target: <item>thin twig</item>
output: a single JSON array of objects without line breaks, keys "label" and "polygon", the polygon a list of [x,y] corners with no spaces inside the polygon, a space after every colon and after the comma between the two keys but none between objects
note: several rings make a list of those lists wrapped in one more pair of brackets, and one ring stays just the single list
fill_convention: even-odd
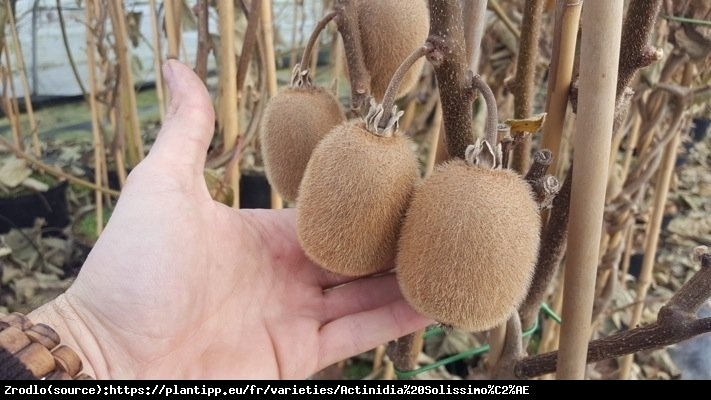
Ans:
[{"label": "thin twig", "polygon": [[101,191],[103,193],[118,197],[119,193],[118,191],[100,186],[77,177],[66,173],[59,169],[51,166],[32,156],[24,152],[15,146],[2,136],[0,136],[0,143],[15,154],[18,158],[22,158],[31,164],[36,168],[40,169],[58,178],[65,179],[75,184],[95,190]]},{"label": "thin twig", "polygon": [[61,4],[61,0],[56,0],[56,6],[59,24],[60,24],[60,29],[63,42],[70,66],[76,81],[81,91],[83,97],[86,97],[87,93],[79,74],[69,44],[67,36],[66,27]]},{"label": "thin twig", "polygon": [[253,55],[257,40],[259,25],[260,25],[259,20],[261,16],[261,6],[262,0],[252,0],[250,10],[248,15],[247,24],[241,51],[239,57],[236,73],[236,84],[238,95],[244,87],[247,71]]},{"label": "thin twig", "polygon": [[[645,350],[660,348],[684,341],[701,334],[711,331],[711,318],[705,318],[699,319],[696,315],[699,309],[711,296],[711,254],[706,248],[705,253],[701,255],[701,269],[686,282],[659,311],[657,321],[651,324],[624,331],[590,342],[587,351],[587,364],[595,363],[603,360],[615,358]],[[530,357],[517,362],[515,369],[515,377],[519,379],[527,379],[553,372],[557,366],[557,351]]]}]

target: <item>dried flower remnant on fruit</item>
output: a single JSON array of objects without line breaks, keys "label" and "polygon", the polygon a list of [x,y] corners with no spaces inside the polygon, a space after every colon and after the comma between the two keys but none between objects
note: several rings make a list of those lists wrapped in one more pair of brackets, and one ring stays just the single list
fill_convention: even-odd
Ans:
[{"label": "dried flower remnant on fruit", "polygon": [[372,97],[370,100],[370,108],[368,113],[365,118],[365,126],[367,130],[376,135],[384,137],[391,137],[394,133],[398,132],[398,124],[399,118],[403,115],[404,111],[398,111],[397,106],[393,106],[389,118],[382,128],[380,127],[380,123],[384,115],[384,109],[382,104],[378,104]]}]

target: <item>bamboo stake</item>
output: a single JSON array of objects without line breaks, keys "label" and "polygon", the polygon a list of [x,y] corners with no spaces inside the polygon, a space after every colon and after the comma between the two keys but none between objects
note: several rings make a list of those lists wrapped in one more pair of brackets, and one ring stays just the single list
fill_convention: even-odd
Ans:
[{"label": "bamboo stake", "polygon": [[120,101],[119,114],[125,134],[125,151],[127,164],[132,167],[138,164],[144,157],[144,151],[137,111],[135,87],[132,71],[132,64],[127,43],[126,44],[127,33],[124,15],[123,2],[108,2],[109,8],[109,14],[112,22],[115,44],[115,49],[118,60],[119,78],[119,97]]},{"label": "bamboo stake", "polygon": [[[298,22],[301,18],[301,15],[303,11],[303,1],[296,1],[293,3],[292,18],[292,26],[291,39],[289,61],[289,70],[292,70],[298,60],[298,47],[297,43],[298,29]],[[301,60],[302,65],[306,65],[303,60]]]},{"label": "bamboo stake", "polygon": [[[647,229],[645,240],[644,256],[638,282],[634,307],[632,317],[630,321],[630,326],[638,326],[641,320],[645,304],[644,300],[653,281],[653,272],[661,226],[672,177],[674,172],[679,145],[681,141],[681,130],[679,126],[681,119],[681,111],[677,110],[676,121],[669,129],[674,132],[673,136],[670,141],[666,144],[661,165],[657,173],[656,185],[652,207],[652,214]],[[634,355],[630,354],[623,357],[620,363],[619,379],[628,380]],[[690,83],[688,72],[690,68],[686,67],[686,85]]]},{"label": "bamboo stake", "polygon": [[273,23],[272,14],[272,6],[271,1],[265,1],[261,10],[262,36],[264,40],[265,69],[267,88],[267,93],[270,98],[277,94],[278,90],[278,85],[276,73],[276,65],[274,43]]},{"label": "bamboo stake", "polygon": [[631,130],[628,134],[628,139],[626,143],[626,148],[624,157],[622,163],[621,175],[621,179],[623,182],[627,179],[632,161],[634,153],[634,149],[637,148],[640,135],[640,129],[642,120],[638,112],[634,116],[634,120],[633,125]]},{"label": "bamboo stake", "polygon": [[[266,57],[264,61],[265,77],[267,85],[267,90],[268,98],[275,96],[278,91],[274,45],[274,37],[272,19],[272,5],[270,0],[264,1],[262,9],[262,31],[263,41],[265,49],[264,53]],[[281,198],[275,190],[271,190],[271,209],[279,209],[283,208],[283,202]]]},{"label": "bamboo stake", "polygon": [[499,19],[505,26],[517,39],[521,39],[521,33],[510,19],[500,4],[498,0],[489,0],[488,4],[488,8],[493,12],[494,12]]},{"label": "bamboo stake", "polygon": [[179,14],[181,11],[181,4],[174,0],[163,1],[165,18],[165,30],[167,38],[168,49],[167,50],[167,57],[170,58],[179,59],[180,50],[180,21]]},{"label": "bamboo stake", "polygon": [[556,4],[555,24],[553,44],[553,48],[547,92],[546,111],[547,115],[542,129],[541,148],[551,150],[554,161],[549,168],[550,175],[557,175],[558,162],[570,90],[572,82],[577,36],[582,5],[582,0],[558,0]]},{"label": "bamboo stake", "polygon": [[219,129],[223,139],[223,153],[231,152],[235,145],[239,134],[239,129],[236,111],[237,102],[236,61],[236,54],[234,32],[234,2],[230,0],[219,0],[218,5],[218,26],[220,38],[220,57],[218,95],[219,113]]},{"label": "bamboo stake", "polygon": [[232,153],[233,157],[225,172],[228,183],[234,194],[232,207],[239,208],[240,157],[239,153],[233,153],[239,136],[237,77],[236,51],[234,33],[235,29],[234,25],[235,15],[234,2],[230,0],[219,0],[218,5],[218,27],[220,38],[220,45],[218,99],[218,128],[223,140],[222,153]]},{"label": "bamboo stake", "polygon": [[[88,1],[85,6],[86,24],[85,38],[87,49],[87,64],[89,79],[89,90],[87,99],[89,103],[92,129],[92,141],[94,161],[94,183],[98,186],[102,186],[102,177],[107,168],[105,161],[104,142],[101,133],[98,106],[96,98],[97,91],[96,64],[96,44],[91,22],[93,13],[94,2]],[[96,224],[96,238],[103,230],[103,193],[97,190],[94,193]]]},{"label": "bamboo stake", "polygon": [[443,118],[442,117],[442,108],[441,104],[438,100],[435,110],[435,115],[429,130],[430,137],[429,135],[428,151],[424,177],[429,177],[438,161],[438,153],[442,158],[441,150],[444,146],[440,143],[442,135],[441,136]]},{"label": "bamboo stake", "polygon": [[24,150],[24,144],[22,140],[21,130],[19,116],[19,111],[16,98],[13,79],[11,72],[9,52],[7,44],[3,41],[0,45],[3,47],[0,50],[0,57],[4,56],[8,67],[2,66],[0,70],[2,74],[3,91],[2,95],[3,107],[7,118],[10,123],[10,126],[14,143],[17,148]]},{"label": "bamboo stake", "polygon": [[478,73],[481,55],[481,44],[485,29],[486,23],[486,12],[488,0],[468,0],[463,2],[462,8],[463,12],[467,57],[471,72]]},{"label": "bamboo stake", "polygon": [[558,357],[557,379],[583,379],[585,375],[587,349],[591,331],[591,321],[603,218],[605,193],[607,184],[607,171],[601,171],[600,166],[607,167],[609,161],[610,145],[615,109],[615,98],[623,9],[623,2],[589,2],[582,12],[582,26],[590,28],[582,34],[580,82],[577,129],[574,139],[574,161],[568,243],[568,256],[565,270],[564,293],[560,346]]},{"label": "bamboo stake", "polygon": [[[30,133],[32,142],[34,155],[37,157],[41,157],[41,149],[38,131],[37,122],[34,115],[29,85],[27,80],[25,64],[17,31],[12,10],[10,5],[10,1],[5,1],[8,17],[10,28],[20,80],[23,90],[23,96],[30,129]],[[8,67],[10,67],[9,60]]]},{"label": "bamboo stake", "polygon": [[339,87],[339,82],[345,67],[343,43],[340,35],[337,30],[334,30],[332,34],[332,44],[330,53],[331,59],[330,58],[333,93],[337,98],[340,98]]},{"label": "bamboo stake", "polygon": [[155,0],[149,0],[151,24],[152,25],[154,60],[154,66],[155,80],[156,94],[159,107],[160,121],[162,125],[165,118],[166,108],[167,106],[162,71],[162,55],[160,35],[158,24],[158,20]]}]

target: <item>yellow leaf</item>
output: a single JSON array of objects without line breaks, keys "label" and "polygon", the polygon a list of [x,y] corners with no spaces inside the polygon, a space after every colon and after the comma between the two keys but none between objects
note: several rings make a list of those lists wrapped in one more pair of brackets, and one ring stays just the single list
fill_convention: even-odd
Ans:
[{"label": "yellow leaf", "polygon": [[504,122],[511,128],[511,131],[522,131],[532,133],[534,133],[538,131],[544,123],[547,113],[540,113],[528,118],[522,119],[509,119]]}]

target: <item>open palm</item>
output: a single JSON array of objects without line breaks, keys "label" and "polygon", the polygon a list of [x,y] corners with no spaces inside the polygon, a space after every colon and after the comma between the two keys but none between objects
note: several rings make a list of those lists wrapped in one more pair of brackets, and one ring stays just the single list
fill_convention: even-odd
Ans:
[{"label": "open palm", "polygon": [[34,320],[49,320],[53,326],[66,326],[72,341],[82,350],[89,372],[100,378],[143,379],[303,379],[329,365],[426,326],[430,321],[416,313],[402,298],[392,273],[355,280],[331,274],[308,260],[295,239],[295,210],[237,210],[211,200],[202,174],[206,153],[214,128],[214,113],[206,88],[187,66],[169,59],[164,70],[173,98],[167,119],[147,158],[132,171],[110,220],[71,288],[62,296],[35,313]]}]

